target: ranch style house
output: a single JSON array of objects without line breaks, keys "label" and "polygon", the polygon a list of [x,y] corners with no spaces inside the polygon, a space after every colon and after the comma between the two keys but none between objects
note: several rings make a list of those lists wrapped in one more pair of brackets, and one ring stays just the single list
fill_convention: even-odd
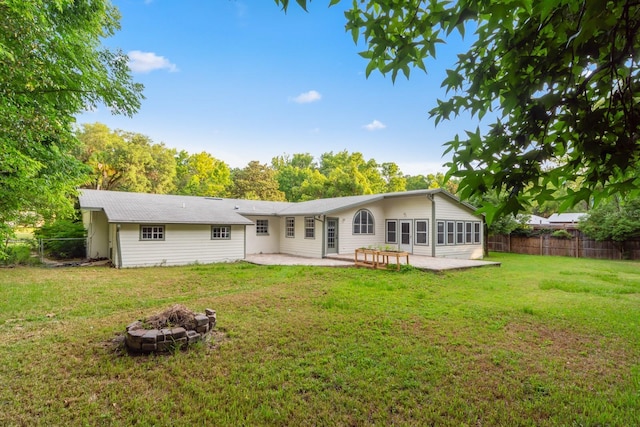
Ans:
[{"label": "ranch style house", "polygon": [[87,258],[108,258],[117,268],[200,263],[230,262],[244,259],[249,254],[274,253],[316,258],[329,257],[333,255],[353,255],[356,249],[364,247],[384,247],[424,256],[480,259],[483,255],[483,217],[474,213],[475,208],[442,189],[436,189],[321,199],[302,202],[281,202],[122,192],[82,189],[79,193],[79,203],[87,236]]}]

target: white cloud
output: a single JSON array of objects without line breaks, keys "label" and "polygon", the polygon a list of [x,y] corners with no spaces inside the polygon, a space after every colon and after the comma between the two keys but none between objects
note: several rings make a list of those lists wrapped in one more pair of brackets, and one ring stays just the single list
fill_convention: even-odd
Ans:
[{"label": "white cloud", "polygon": [[177,66],[169,61],[168,59],[162,56],[159,56],[152,52],[144,52],[137,50],[128,52],[129,62],[129,67],[133,72],[148,73],[155,70],[166,69],[170,72],[177,72],[178,70]]},{"label": "white cloud", "polygon": [[380,130],[386,128],[386,125],[385,125],[381,122],[377,120],[373,120],[372,122],[363,126],[363,128],[369,131],[373,131]]},{"label": "white cloud", "polygon": [[292,99],[294,103],[295,102],[301,104],[314,102],[319,101],[322,97],[322,95],[318,92],[314,90],[310,90],[310,91],[303,93],[300,94]]}]

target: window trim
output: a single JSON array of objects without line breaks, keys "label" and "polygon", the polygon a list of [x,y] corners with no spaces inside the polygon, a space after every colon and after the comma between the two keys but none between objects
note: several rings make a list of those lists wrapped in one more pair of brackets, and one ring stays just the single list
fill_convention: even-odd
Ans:
[{"label": "window trim", "polygon": [[[230,240],[231,238],[231,226],[229,225],[212,225],[211,228],[211,240]],[[215,229],[217,228],[221,230],[221,236],[216,238],[215,233]],[[223,228],[226,231],[222,232]]]},{"label": "window trim", "polygon": [[463,221],[456,221],[455,230],[456,234],[455,239],[455,244],[458,245],[464,245],[465,243],[465,222]]},{"label": "window trim", "polygon": [[446,220],[446,245],[455,245],[455,221],[450,220]]},{"label": "window trim", "polygon": [[[268,236],[269,234],[269,220],[267,219],[256,219],[256,236]],[[260,225],[263,221],[265,225]],[[260,231],[262,227],[263,230],[264,228],[264,231]]]},{"label": "window trim", "polygon": [[[414,222],[414,234],[415,232],[414,240],[414,244],[420,246],[429,246],[429,220],[427,219],[416,219]],[[424,232],[419,231],[418,229],[418,225],[419,221],[421,223],[425,223],[425,228]],[[419,243],[418,236],[418,234],[424,234],[425,236],[425,243]]]},{"label": "window trim", "polygon": [[473,244],[473,222],[469,221],[465,221],[465,244]]},{"label": "window trim", "polygon": [[437,220],[436,223],[436,230],[437,234],[436,245],[441,246],[447,245],[446,244],[446,221],[442,220]]},{"label": "window trim", "polygon": [[[385,243],[393,244],[397,244],[398,242],[398,221],[394,219],[387,219],[385,222]],[[395,236],[394,240],[389,239],[389,235],[390,231],[389,228],[389,224],[393,224],[395,227],[393,231],[394,236]]]},{"label": "window trim", "polygon": [[[313,217],[305,217],[304,219],[305,231],[305,239],[315,239],[315,218]],[[309,232],[311,232],[311,235],[309,235]]]},{"label": "window trim", "polygon": [[[295,217],[285,217],[285,237],[288,238],[295,238]],[[288,222],[291,221],[291,224]]]},{"label": "window trim", "polygon": [[[375,235],[375,220],[373,214],[367,209],[359,209],[354,215],[352,225],[352,235]],[[362,232],[363,225],[362,222],[362,216],[363,212],[367,214],[367,220],[369,217],[371,221],[370,225],[368,222],[363,226],[366,226],[366,232]],[[356,224],[356,218],[360,219],[359,220],[358,224]],[[358,231],[356,231],[356,226],[358,227]],[[369,232],[369,228],[371,228],[371,232]]]},{"label": "window trim", "polygon": [[[164,241],[166,236],[166,229],[165,225],[153,224],[147,225],[140,225],[139,234],[139,241]],[[151,237],[145,238],[144,235],[144,229],[147,228],[152,229],[150,230]],[[161,229],[160,233],[162,237],[153,237],[159,233],[155,228]]]},{"label": "window trim", "polygon": [[477,221],[473,222],[474,225],[473,230],[473,244],[481,244],[482,242],[482,231],[481,222]]}]

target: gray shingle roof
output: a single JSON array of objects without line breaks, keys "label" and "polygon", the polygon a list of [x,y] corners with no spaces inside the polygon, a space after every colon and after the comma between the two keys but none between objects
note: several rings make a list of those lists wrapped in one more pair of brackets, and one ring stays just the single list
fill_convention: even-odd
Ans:
[{"label": "gray shingle roof", "polygon": [[[294,216],[330,214],[389,198],[413,196],[424,196],[439,193],[454,200],[459,201],[456,197],[441,189],[419,190],[403,192],[342,197],[314,200],[298,203],[214,198],[187,196],[134,193],[82,189],[79,197],[80,207],[84,209],[103,210],[110,222],[131,223],[173,223],[196,224],[252,224],[252,222],[243,216],[280,216],[289,215]],[[470,204],[460,202],[469,209],[476,210]]]},{"label": "gray shingle roof", "polygon": [[148,223],[199,224],[223,224],[227,225],[238,224],[252,224],[252,222],[241,215],[234,209],[235,205],[231,200],[187,196],[165,195],[93,190],[84,189],[79,191],[80,208],[92,210],[104,210],[109,222],[120,223]]}]

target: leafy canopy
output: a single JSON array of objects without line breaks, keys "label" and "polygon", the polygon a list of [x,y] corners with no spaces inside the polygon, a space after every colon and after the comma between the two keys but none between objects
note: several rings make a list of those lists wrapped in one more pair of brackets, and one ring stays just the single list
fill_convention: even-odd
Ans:
[{"label": "leafy canopy", "polygon": [[[72,196],[76,187],[85,181],[88,170],[72,154],[78,148],[73,127],[75,114],[103,103],[115,113],[132,115],[140,105],[142,86],[132,82],[126,56],[122,52],[105,49],[101,44],[102,38],[110,36],[118,29],[119,14],[108,0],[2,0],[0,7],[0,224],[19,222],[25,213],[36,212],[46,217],[73,212]],[[10,233],[10,228],[0,226],[0,234]]]},{"label": "leafy canopy", "polygon": [[627,201],[619,201],[613,198],[613,200],[605,202],[589,212],[587,216],[583,217],[580,221],[579,225],[581,230],[588,236],[600,241],[609,240],[616,242],[623,242],[628,239],[640,235],[640,199],[635,199]]},{"label": "leafy canopy", "polygon": [[[461,53],[442,84],[447,90],[448,98],[437,103],[430,113],[437,123],[464,112],[479,118],[495,117],[487,132],[471,129],[446,144],[446,153],[452,153],[448,176],[461,178],[459,195],[464,198],[480,193],[506,194],[497,205],[483,205],[489,223],[495,215],[523,210],[533,199],[541,204],[569,182],[582,182],[581,188],[567,192],[562,207],[566,208],[581,201],[604,198],[617,193],[638,195],[640,187],[638,164],[640,152],[640,72],[638,66],[640,51],[640,2],[636,0],[519,0],[493,1],[461,0],[454,2],[443,0],[366,0],[354,2],[346,13],[346,28],[356,42],[362,38],[368,49],[360,54],[369,60],[366,75],[376,70],[395,79],[399,73],[409,78],[411,69],[416,67],[426,71],[425,58],[436,56],[437,49],[454,30],[464,36],[467,29],[475,29],[470,50]],[[274,0],[286,10],[289,0]],[[295,0],[306,11],[307,0]],[[329,5],[337,4],[340,0],[330,0]]]}]

